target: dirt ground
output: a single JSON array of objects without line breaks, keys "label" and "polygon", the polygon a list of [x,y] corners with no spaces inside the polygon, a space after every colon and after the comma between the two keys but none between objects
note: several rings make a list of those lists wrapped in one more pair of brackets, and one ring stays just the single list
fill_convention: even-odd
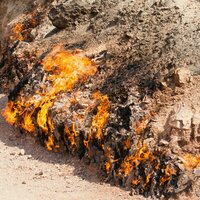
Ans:
[{"label": "dirt ground", "polygon": [[[144,198],[135,196],[130,196],[128,191],[125,191],[117,187],[102,183],[99,177],[90,169],[88,169],[78,160],[69,156],[59,154],[48,151],[35,142],[35,139],[29,136],[22,135],[14,128],[5,122],[2,116],[0,116],[0,192],[0,196],[1,200],[25,200],[29,199],[36,200],[56,200],[54,199],[63,200],[80,200],[84,199],[91,200],[120,200],[125,199],[127,200],[132,199],[139,200]],[[5,95],[0,94],[0,110],[4,107],[7,99]]]}]

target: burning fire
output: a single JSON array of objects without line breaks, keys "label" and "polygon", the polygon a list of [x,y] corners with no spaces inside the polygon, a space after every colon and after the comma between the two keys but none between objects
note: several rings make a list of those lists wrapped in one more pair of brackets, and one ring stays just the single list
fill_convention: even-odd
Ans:
[{"label": "burning fire", "polygon": [[135,153],[136,154],[131,155],[127,155],[124,160],[119,171],[119,173],[123,173],[125,175],[123,176],[128,176],[132,170],[138,166],[141,162],[145,162],[145,161],[149,160],[153,162],[155,159],[155,158],[148,149],[147,145],[143,144],[142,146],[141,142],[139,142],[138,147]]},{"label": "burning fire", "polygon": [[110,103],[107,95],[103,95],[99,92],[97,92],[93,94],[94,99],[96,100],[100,100],[100,104],[97,109],[98,109],[96,116],[93,117],[92,123],[91,130],[96,130],[96,134],[95,137],[99,140],[101,140],[103,135],[102,130],[105,124],[106,123],[109,116],[109,113]]},{"label": "burning fire", "polygon": [[[78,54],[74,54],[65,50],[62,46],[58,46],[53,49],[43,60],[41,63],[42,66],[47,75],[45,79],[49,82],[45,85],[43,82],[40,86],[40,88],[33,97],[19,101],[15,102],[11,101],[8,102],[6,107],[3,112],[3,114],[7,121],[9,123],[16,126],[21,127],[28,132],[33,132],[36,126],[40,127],[45,134],[50,135],[46,144],[48,149],[52,149],[54,143],[51,135],[55,129],[52,118],[48,114],[49,108],[52,107],[57,96],[62,91],[66,91],[71,92],[76,83],[82,83],[86,81],[89,76],[93,76],[96,72],[96,66],[88,58],[79,56]],[[94,125],[98,128],[99,134],[104,122],[106,121],[100,116],[107,117],[108,114],[104,112],[106,108],[102,111],[104,104],[109,100],[104,96],[100,97],[102,103],[99,108],[98,115],[101,119],[99,121],[96,117]],[[65,129],[73,145],[75,144],[72,138],[76,136],[75,126],[73,126],[72,131],[69,135],[67,128]],[[37,117],[37,124],[32,122],[32,115],[38,110]],[[24,121],[17,121],[19,117]]]},{"label": "burning fire", "polygon": [[149,114],[148,114],[142,118],[137,122],[136,121],[135,127],[135,131],[137,135],[138,133],[138,135],[142,133],[142,131],[144,131],[148,124],[150,119],[152,118],[153,114],[151,113]]},{"label": "burning fire", "polygon": [[102,94],[98,91],[93,94],[93,97],[96,103],[100,102],[98,107],[97,108],[97,114],[93,117],[92,121],[92,125],[91,125],[89,134],[88,135],[87,139],[84,140],[84,144],[87,149],[89,149],[89,144],[94,138],[98,140],[100,142],[102,142],[103,136],[103,129],[106,123],[109,116],[110,102],[107,95],[104,95]]},{"label": "burning fire", "polygon": [[72,125],[72,129],[70,132],[70,128],[69,130],[68,126],[66,126],[64,131],[68,140],[70,143],[70,145],[74,147],[75,145],[76,147],[76,138],[78,135],[78,134],[75,128],[75,124]]},{"label": "burning fire", "polygon": [[[101,152],[100,159],[103,163],[101,167],[107,175],[111,175],[115,174],[120,179],[129,180],[132,187],[139,187],[141,191],[149,190],[152,182],[155,181],[157,185],[164,188],[168,183],[172,182],[173,178],[177,173],[172,164],[162,162],[162,155],[153,151],[150,151],[147,145],[140,141],[137,146],[136,150],[133,150],[133,140],[132,136],[124,137],[119,146],[115,145],[122,152],[122,156],[117,155],[114,148],[107,145],[103,130],[108,120],[111,105],[108,96],[98,91],[92,94],[90,100],[83,103],[85,106],[85,112],[93,114],[87,131],[83,133],[78,131],[77,122],[84,122],[85,118],[83,112],[72,114],[72,122],[69,124],[63,124],[64,137],[67,147],[71,150],[79,150],[80,142],[83,149],[84,155],[90,158],[94,155],[92,146],[95,142],[97,150]],[[46,73],[34,95],[28,98],[19,98],[18,101],[9,101],[3,113],[8,123],[22,128],[29,133],[39,130],[42,132],[45,139],[44,143],[48,150],[56,150],[60,147],[57,144],[57,138],[54,134],[56,125],[51,114],[50,110],[55,104],[57,97],[63,92],[71,95],[71,99],[64,105],[67,110],[72,105],[79,104],[79,91],[72,91],[77,84],[82,84],[87,81],[89,77],[94,76],[97,70],[95,64],[87,58],[81,57],[78,53],[74,53],[67,51],[61,46],[56,46],[41,62],[42,70]],[[183,157],[185,168],[194,168],[200,165],[200,156],[192,157],[190,154]],[[147,126],[152,114],[149,114],[136,123],[135,130],[139,135]]]},{"label": "burning fire", "polygon": [[160,181],[162,185],[163,184],[165,183],[165,182],[170,180],[172,175],[175,175],[176,173],[176,172],[171,166],[167,165],[164,171],[165,173],[163,177],[162,177]]},{"label": "burning fire", "polygon": [[11,32],[9,38],[8,38],[10,42],[12,42],[16,40],[24,41],[26,40],[30,40],[31,38],[31,33],[32,29],[39,25],[42,19],[42,16],[43,14],[37,10],[35,10],[31,13],[27,14],[24,21],[20,22],[17,23],[12,26],[10,32]]},{"label": "burning fire", "polygon": [[17,112],[18,112],[17,109],[14,108],[14,102],[11,101],[7,103],[6,107],[3,112],[4,113],[2,113],[4,117],[5,117],[7,122],[12,125],[16,122]]},{"label": "burning fire", "polygon": [[24,25],[23,24],[19,22],[20,23],[17,23],[12,27],[11,32],[10,40],[13,41],[18,40],[23,41],[24,39],[23,34],[22,36],[22,32],[24,29]]},{"label": "burning fire", "polygon": [[[164,184],[172,179],[172,176],[176,174],[176,170],[174,170],[174,168],[169,165],[167,165],[161,166],[160,161],[153,153],[149,151],[148,147],[146,144],[142,144],[142,142],[139,142],[135,154],[131,154],[126,156],[123,161],[118,171],[118,176],[122,176],[127,177],[132,173],[134,174],[138,169],[139,168],[143,168],[143,165],[144,166],[148,167],[146,169],[144,168],[143,176],[133,176],[132,180],[131,181],[132,186],[137,186],[142,183],[141,187],[146,188],[151,182],[151,180],[158,171],[162,172],[162,175],[160,179],[160,184]],[[165,167],[165,168],[162,167],[166,166]]]}]

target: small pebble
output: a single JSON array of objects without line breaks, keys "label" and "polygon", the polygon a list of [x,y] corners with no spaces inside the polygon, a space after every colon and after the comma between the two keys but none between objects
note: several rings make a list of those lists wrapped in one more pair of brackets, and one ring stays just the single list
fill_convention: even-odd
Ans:
[{"label": "small pebble", "polygon": [[23,149],[21,149],[19,153],[19,155],[23,156],[24,154],[25,156],[25,150]]},{"label": "small pebble", "polygon": [[40,172],[35,173],[35,175],[39,175],[39,176],[43,175],[43,171],[38,171]]},{"label": "small pebble", "polygon": [[194,174],[199,177],[200,177],[200,167],[199,167],[194,170]]},{"label": "small pebble", "polygon": [[200,190],[196,192],[196,196],[199,197],[200,197]]},{"label": "small pebble", "polygon": [[33,156],[29,155],[28,154],[27,159],[31,159],[32,157]]}]

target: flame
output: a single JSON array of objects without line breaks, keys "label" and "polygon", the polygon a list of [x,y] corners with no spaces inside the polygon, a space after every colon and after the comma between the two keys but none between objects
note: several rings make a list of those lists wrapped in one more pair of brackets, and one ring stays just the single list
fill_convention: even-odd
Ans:
[{"label": "flame", "polygon": [[42,17],[42,13],[37,10],[35,10],[31,13],[27,14],[24,21],[20,22],[17,23],[12,26],[10,32],[10,36],[8,36],[9,42],[14,42],[12,41],[18,40],[23,41],[32,39],[31,38],[31,33],[32,29],[39,25],[41,21]]},{"label": "flame", "polygon": [[133,169],[134,168],[136,168],[142,161],[151,160],[151,161],[155,160],[155,158],[148,149],[147,145],[139,143],[135,155],[127,155],[124,160],[119,171],[119,173],[123,173],[125,175],[123,176],[128,176]]},{"label": "flame", "polygon": [[47,118],[48,120],[48,110],[53,104],[53,102],[49,101],[45,102],[40,106],[41,110],[38,113],[37,118],[37,122],[40,128],[42,128],[44,132],[48,133],[49,129],[48,130],[48,125],[47,120],[48,122]]},{"label": "flame", "polygon": [[[33,96],[26,99],[21,100],[17,102],[9,101],[6,107],[3,112],[3,114],[6,119],[10,124],[22,127],[22,128],[28,132],[32,132],[35,130],[35,126],[32,120],[32,116],[37,110],[37,126],[41,128],[44,133],[48,135],[50,132],[50,136],[48,136],[48,140],[46,145],[48,149],[52,149],[54,143],[52,135],[54,131],[55,127],[53,120],[49,115],[49,110],[53,105],[58,94],[62,91],[66,91],[70,92],[77,83],[82,83],[86,81],[89,76],[93,76],[96,72],[96,68],[95,64],[86,57],[82,57],[77,54],[72,53],[65,50],[63,46],[59,45],[52,50],[42,61],[41,64],[45,72],[47,83],[49,84],[41,83],[40,88]],[[75,137],[77,133],[75,129],[75,125],[72,126],[72,131],[68,132],[66,127],[65,131],[72,145],[75,145]],[[15,27],[15,31],[20,31],[22,27],[19,25]],[[102,105],[107,100],[104,95],[102,98]],[[19,117],[24,120],[17,121]],[[103,126],[101,121],[100,128]]]},{"label": "flame", "polygon": [[154,170],[146,176],[146,180],[145,181],[144,186],[147,186],[151,179],[154,174]]},{"label": "flame", "polygon": [[27,112],[24,114],[24,122],[21,124],[23,129],[24,129],[29,132],[33,132],[35,129],[34,125],[31,118],[32,114],[32,111],[31,113]]},{"label": "flame", "polygon": [[107,174],[109,174],[111,170],[112,163],[116,162],[118,160],[114,160],[114,158],[111,152],[111,149],[109,147],[105,148],[103,144],[103,147],[102,148],[104,149],[104,153],[106,158],[106,160],[104,164],[104,170],[105,170]]},{"label": "flame", "polygon": [[111,163],[109,162],[105,162],[105,169],[108,174],[111,170]]},{"label": "flame", "polygon": [[75,128],[75,124],[72,125],[72,130],[70,131],[67,125],[64,130],[64,131],[66,135],[68,140],[72,146],[76,146],[76,142],[75,138],[76,138],[78,134]]},{"label": "flame", "polygon": [[[99,105],[97,108],[97,114],[93,117],[92,121],[92,125],[91,125],[89,134],[88,135],[87,139],[84,140],[84,144],[87,149],[89,149],[89,145],[90,141],[94,138],[100,141],[102,140],[103,136],[103,132],[102,132],[105,125],[109,116],[109,114],[110,104],[109,99],[107,95],[103,95],[101,92],[97,91],[98,92],[93,93],[93,96],[94,100],[96,103],[100,101]],[[89,111],[91,107],[89,105],[88,110]]]},{"label": "flame", "polygon": [[55,127],[53,121],[49,116],[47,121],[49,128],[49,132],[52,133],[54,132]]},{"label": "flame", "polygon": [[99,100],[101,101],[100,104],[97,109],[98,110],[96,115],[93,118],[92,123],[91,130],[96,130],[96,134],[95,137],[99,140],[101,140],[103,135],[102,131],[104,126],[106,123],[109,116],[109,113],[110,103],[107,95],[103,95],[99,92],[97,92],[93,94],[93,96],[95,100]]},{"label": "flame", "polygon": [[48,140],[46,142],[46,147],[49,151],[53,150],[54,146],[55,146],[54,143],[53,135],[52,134],[48,136]]},{"label": "flame", "polygon": [[150,114],[152,113],[148,114],[141,119],[137,122],[136,121],[135,128],[136,135],[137,133],[138,135],[141,134],[142,130],[143,132],[144,130],[147,126],[148,125],[150,118],[151,120],[152,114]]},{"label": "flame", "polygon": [[147,167],[147,171],[140,177],[133,177],[131,183],[134,187],[140,184],[141,183],[143,184],[142,187],[146,188],[149,184],[154,175],[158,171],[164,171],[163,175],[160,179],[160,183],[163,184],[168,181],[172,180],[172,175],[176,175],[176,170],[170,165],[162,166],[165,167],[164,169],[161,167],[159,158],[158,158],[150,152],[147,145],[146,144],[142,144],[142,142],[139,142],[135,154],[131,154],[126,156],[123,161],[120,168],[119,167],[118,174],[119,176],[122,175],[125,177],[129,176],[132,171],[137,170],[139,165],[141,164],[141,166],[146,163]]},{"label": "flame", "polygon": [[125,149],[130,149],[131,145],[131,140],[129,138],[127,139],[123,142],[125,147],[127,148]]},{"label": "flame", "polygon": [[192,169],[196,169],[194,168],[200,167],[200,155],[199,155],[186,154],[181,157],[181,158],[183,162],[184,167],[189,170]]},{"label": "flame", "polygon": [[94,75],[96,72],[96,68],[94,64],[87,58],[78,56],[72,53],[67,51],[61,46],[56,46],[53,50],[42,62],[43,68],[46,72],[53,72],[53,74],[50,74],[46,79],[52,82],[52,86],[51,91],[48,92],[51,94],[56,94],[61,91],[66,90],[70,91],[72,90],[74,86],[78,81],[83,82],[90,76]]},{"label": "flame", "polygon": [[24,39],[23,35],[22,34],[23,29],[24,31],[24,27],[23,23],[19,22],[20,23],[16,23],[11,29],[11,34],[10,39],[11,41],[18,40],[23,41]]},{"label": "flame", "polygon": [[176,174],[176,172],[171,166],[167,165],[165,169],[165,174],[164,175],[160,180],[161,184],[164,184],[165,182],[170,180],[172,175]]},{"label": "flame", "polygon": [[138,185],[140,182],[140,180],[133,180],[131,181],[132,185]]},{"label": "flame", "polygon": [[16,122],[17,118],[17,114],[18,112],[14,107],[14,102],[10,101],[11,102],[8,102],[5,108],[2,113],[2,114],[5,118],[8,123],[12,125]]}]

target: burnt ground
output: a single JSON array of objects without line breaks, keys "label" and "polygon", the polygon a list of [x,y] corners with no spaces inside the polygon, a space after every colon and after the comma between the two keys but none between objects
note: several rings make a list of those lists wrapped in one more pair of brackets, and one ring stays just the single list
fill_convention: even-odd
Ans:
[{"label": "burnt ground", "polygon": [[[199,144],[192,127],[187,128],[186,134],[192,134],[192,139],[184,141],[185,133],[176,123],[173,127],[178,128],[180,142],[171,137],[174,133],[168,120],[171,116],[170,112],[174,110],[177,104],[186,104],[191,112],[199,114],[198,100],[195,96],[198,92],[199,60],[200,47],[199,28],[199,1],[193,1],[133,1],[102,1],[98,1],[57,2],[47,5],[43,13],[39,16],[39,20],[36,24],[26,18],[27,14],[21,15],[10,24],[5,32],[5,39],[2,43],[1,78],[2,91],[15,88],[10,94],[9,99],[16,102],[22,96],[31,97],[39,87],[44,73],[39,66],[40,61],[51,51],[52,47],[62,43],[67,50],[81,49],[81,54],[94,60],[97,64],[97,73],[84,84],[77,84],[72,94],[78,89],[83,93],[78,102],[90,101],[86,99],[95,91],[99,91],[103,94],[108,96],[111,106],[110,115],[104,131],[107,139],[105,144],[118,151],[114,157],[119,158],[119,151],[124,159],[126,154],[121,144],[130,135],[133,140],[137,141],[142,138],[154,152],[154,144],[159,145],[161,139],[165,139],[164,147],[158,147],[161,151],[168,149],[168,155],[175,162],[169,163],[179,169],[179,165],[175,160],[184,153],[199,154]],[[59,127],[64,123],[71,124],[73,120],[72,121],[71,110],[62,112],[65,114],[55,116],[54,123]],[[190,173],[185,176],[186,183],[182,180],[183,178],[180,172],[179,181],[174,185],[179,185],[180,190],[176,188],[175,193],[185,190],[195,178]],[[193,77],[186,73],[184,84],[178,84],[174,77],[176,68],[181,68],[189,70]],[[137,122],[147,117],[148,121],[140,136],[135,135]],[[24,29],[22,33],[10,33],[10,27],[17,22],[22,22]],[[56,99],[56,105],[60,105],[66,99],[71,97],[66,91]],[[135,191],[148,197],[150,189],[145,194],[141,182],[139,189]],[[127,180],[117,177],[121,180],[114,181],[116,185],[127,185]],[[80,125],[79,131],[87,130],[89,125],[85,123]],[[121,163],[117,163],[108,177],[110,179]],[[198,182],[192,193],[194,199],[197,194]],[[50,109],[50,115],[54,115],[56,111],[55,106]],[[186,119],[179,119],[191,123],[192,115]],[[160,196],[160,191],[154,191],[152,195]],[[88,115],[90,119],[95,114],[95,110]],[[39,130],[39,137],[44,139]],[[170,193],[167,188],[166,197]],[[114,138],[110,139],[111,132]],[[136,148],[135,142],[132,148]],[[142,175],[133,174],[137,177]],[[82,151],[81,157],[85,155]],[[196,91],[194,95],[191,91]],[[174,145],[178,149],[173,149]],[[66,116],[69,120],[65,121]],[[17,40],[19,36],[21,41]]]},{"label": "burnt ground", "polygon": [[[48,151],[33,139],[33,137],[21,135],[16,129],[6,123],[2,116],[0,116],[0,172],[0,187],[1,199],[5,200],[9,200],[13,199],[18,200],[36,199],[35,200],[57,199],[61,200],[68,199],[78,200],[87,198],[88,200],[97,199],[107,200],[114,199],[120,200],[125,199],[132,199],[128,191],[103,183],[101,178],[95,170],[92,167],[88,168],[79,160],[69,155],[65,155],[51,152]],[[0,97],[0,108],[2,109],[5,105],[7,99],[5,95],[1,94]],[[134,199],[143,199],[138,196],[134,196]]]}]

